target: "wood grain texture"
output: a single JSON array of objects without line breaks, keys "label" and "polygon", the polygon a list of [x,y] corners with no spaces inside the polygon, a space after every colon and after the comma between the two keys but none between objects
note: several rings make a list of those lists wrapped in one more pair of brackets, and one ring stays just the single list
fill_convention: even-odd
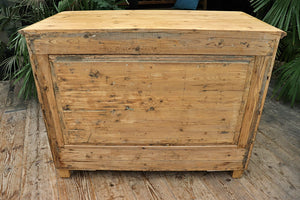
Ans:
[{"label": "wood grain texture", "polygon": [[22,166],[22,180],[20,194],[20,199],[42,199],[49,200],[58,198],[58,195],[56,187],[57,181],[56,179],[55,168],[48,141],[47,134],[40,106],[36,101],[31,101],[28,105],[27,110],[26,121],[26,125],[23,134],[25,135],[24,142],[24,149]]},{"label": "wood grain texture", "polygon": [[22,174],[22,163],[24,143],[24,134],[19,134],[23,132],[25,125],[26,110],[22,110],[17,112],[7,112],[3,114],[0,126],[1,144],[0,170],[1,178],[1,194],[3,199],[14,199],[18,198],[19,190],[22,179],[21,180]]},{"label": "wood grain texture", "polygon": [[[252,150],[257,130],[260,120],[265,100],[267,94],[267,90],[271,77],[274,62],[276,54],[275,50],[273,55],[268,57],[258,58],[256,60],[253,75],[251,82],[252,82],[250,89],[246,107],[250,111],[246,111],[243,119],[241,131],[238,144],[241,147],[247,147],[247,155],[244,161],[245,169],[247,169]],[[279,42],[277,39],[277,43],[274,44],[274,48],[277,49]]]},{"label": "wood grain texture", "polygon": [[[124,32],[107,32],[103,33],[95,32],[70,34],[72,33],[48,33],[40,38],[40,36],[28,36],[28,38],[31,42],[30,45],[36,54],[138,54],[147,54],[151,55],[168,54],[188,55],[193,54],[228,55],[272,55],[274,40],[279,35],[275,35],[270,39],[266,39],[264,35],[258,36],[258,38],[253,38],[240,32],[229,32],[227,35],[218,33],[213,31],[201,31],[200,33],[190,32],[184,32],[178,33],[178,31],[172,32],[158,31],[154,33]],[[178,41],[185,41],[179,43]]]},{"label": "wood grain texture", "polygon": [[219,172],[215,173],[210,173],[203,177],[203,181],[209,189],[210,190],[215,194],[216,194],[216,199],[241,199],[245,200],[252,199],[256,199],[256,197],[252,196],[251,192],[247,191],[247,188],[244,188],[237,179],[228,178],[228,174],[227,176],[226,174]]},{"label": "wood grain texture", "polygon": [[[37,197],[33,199],[45,200],[89,199],[95,200],[108,199],[148,199],[152,200],[159,199],[204,199],[247,199],[263,200],[267,199],[290,200],[299,199],[300,183],[298,174],[300,167],[299,146],[300,142],[299,131],[299,108],[291,109],[289,105],[283,105],[276,101],[267,98],[259,127],[255,145],[253,149],[253,154],[250,160],[248,169],[240,179],[232,179],[230,172],[149,172],[97,171],[93,172],[81,171],[75,171],[69,179],[63,179],[57,176],[54,165],[51,161],[51,153],[41,110],[36,102],[31,101],[24,111],[13,111],[11,106],[5,107],[9,112],[2,116],[1,129],[0,139],[1,145],[0,159],[1,181],[0,185],[1,191],[5,188],[14,189],[15,193],[11,198],[5,193],[0,194],[1,199],[32,199],[27,197]],[[20,145],[23,140],[24,150],[21,157],[10,163],[13,169],[18,169],[23,173],[10,173],[9,181],[2,181],[8,172],[2,170],[5,162],[6,155],[11,155],[16,151],[12,147],[17,140]],[[20,128],[13,128],[12,122]],[[8,113],[12,121],[7,121]],[[29,166],[33,167],[32,171]]]},{"label": "wood grain texture", "polygon": [[[187,11],[130,11],[96,11],[64,12],[51,17],[21,30],[29,39],[31,48],[38,54],[150,54],[204,54],[237,55],[272,55],[273,40],[285,34],[284,32],[242,12]],[[85,22],[88,17],[91,23]]]},{"label": "wood grain texture", "polygon": [[[253,57],[199,56],[180,57],[174,56],[114,56],[50,56],[54,83],[57,87],[55,91],[59,110],[62,114],[65,129],[64,136],[67,144],[78,144],[82,143],[99,144],[175,144],[179,145],[211,143],[232,143],[240,128],[240,119],[245,107],[240,107],[246,99],[249,86],[249,80],[252,70]],[[165,131],[171,134],[164,135]]]},{"label": "wood grain texture", "polygon": [[[129,199],[135,200],[137,199],[130,186],[129,182],[122,179],[122,172],[108,171],[104,173],[99,171],[96,172],[88,173],[88,177],[90,181],[91,179],[91,185],[94,189],[93,191],[95,195],[96,199],[107,199],[111,200],[118,199],[116,200]],[[145,193],[140,196],[140,198],[143,199],[142,197],[147,197],[148,190],[144,190]],[[130,176],[135,179],[139,179],[139,181],[144,181],[138,176]],[[94,174],[98,174],[95,177]],[[151,200],[151,195],[150,197],[148,196]]]},{"label": "wood grain texture", "polygon": [[[88,176],[87,172],[75,172],[71,174],[73,178],[62,178],[58,177],[57,180],[57,188],[59,195],[59,199],[77,199],[90,200],[103,199],[101,198],[97,198],[95,192],[95,190],[99,190],[101,188],[99,187],[94,188],[91,181],[89,176]],[[105,192],[105,191],[101,189],[101,191]]]},{"label": "wood grain texture", "polygon": [[[254,133],[250,133],[250,137],[251,141],[249,142],[250,144],[248,156],[247,160],[245,164],[245,169],[247,169],[250,158],[252,151],[254,143],[256,136],[257,131],[261,117],[268,89],[268,88],[271,78],[273,68],[276,55],[276,52],[274,51],[269,63],[267,64],[270,65],[266,67],[266,69],[265,73],[263,77],[262,87],[260,92],[260,96],[259,103],[257,109],[258,110],[257,113],[256,121],[253,122],[253,126],[251,131]],[[279,44],[279,38],[276,43],[275,41],[274,48],[275,49],[277,49]]]},{"label": "wood grain texture", "polygon": [[218,171],[224,169],[228,170],[241,169],[241,161],[244,155],[244,150],[236,148],[234,145],[232,147],[224,146],[223,148],[219,146],[193,146],[195,147],[188,146],[184,147],[176,146],[151,146],[147,147],[125,146],[94,146],[96,147],[86,146],[66,145],[64,149],[61,149],[61,153],[62,167],[63,167],[73,170],[87,169],[116,170],[148,170],[155,171],[162,170],[167,171],[172,170],[176,171],[189,170],[213,170]]},{"label": "wood grain texture", "polygon": [[[197,198],[211,200],[216,199],[216,197],[213,192],[207,188],[206,184],[204,184],[202,180],[199,179],[199,177],[203,178],[198,174],[194,172],[189,173],[175,172],[162,172],[158,174],[161,176],[161,179],[165,179],[167,184],[172,190],[173,195],[178,199],[186,200],[193,199],[199,199]],[[197,185],[197,187],[194,186]]]},{"label": "wood grain texture", "polygon": [[251,84],[249,91],[249,94],[246,106],[246,110],[243,119],[241,131],[238,145],[241,147],[246,147],[246,145],[249,145],[248,140],[253,137],[253,135],[255,131],[253,126],[255,126],[258,121],[258,114],[259,116],[261,111],[259,107],[259,106],[263,97],[264,93],[264,88],[262,89],[263,85],[265,84],[264,81],[268,73],[266,71],[271,64],[271,57],[257,57],[255,64],[254,71],[252,75]]},{"label": "wood grain texture", "polygon": [[[76,11],[62,12],[40,22],[23,29],[23,32],[28,33],[66,31],[72,32],[80,30],[87,32],[94,30],[98,31],[99,27],[104,30],[136,30],[155,30],[159,29],[168,30],[211,30],[222,32],[232,30],[246,32],[262,32],[283,34],[283,31],[242,12],[233,12],[207,11],[165,10],[120,10],[116,11]],[[87,18],[91,19],[90,23],[86,23]]]},{"label": "wood grain texture", "polygon": [[[144,11],[99,11],[63,12],[21,30],[27,40],[40,100],[46,121],[49,139],[56,167],[63,170],[80,169],[101,170],[223,170],[235,170],[233,176],[237,178],[248,165],[258,124],[260,119],[273,64],[280,37],[285,36],[284,32],[242,12]],[[116,157],[107,159],[107,154],[112,154]]]},{"label": "wood grain texture", "polygon": [[55,166],[59,168],[59,163],[58,146],[63,146],[63,141],[58,117],[58,113],[56,111],[56,106],[52,83],[51,76],[48,59],[48,55],[37,55],[33,53],[30,47],[28,39],[26,39],[32,67],[35,83],[37,90],[39,100],[42,110],[44,117],[46,127],[51,148],[51,150]]}]

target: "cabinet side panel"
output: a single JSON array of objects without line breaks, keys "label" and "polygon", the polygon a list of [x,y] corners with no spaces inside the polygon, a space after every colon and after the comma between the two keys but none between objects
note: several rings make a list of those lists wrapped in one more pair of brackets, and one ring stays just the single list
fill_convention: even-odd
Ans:
[{"label": "cabinet side panel", "polygon": [[63,141],[60,127],[60,123],[58,122],[56,106],[51,78],[49,68],[48,55],[42,54],[36,54],[30,47],[30,42],[27,38],[28,49],[29,51],[31,64],[37,90],[39,101],[41,106],[46,127],[50,146],[54,162],[56,167],[60,167],[59,156],[59,152],[58,147],[63,145]]},{"label": "cabinet side panel", "polygon": [[250,90],[247,102],[246,109],[243,120],[242,125],[238,146],[247,149],[244,160],[245,169],[247,168],[251,154],[259,123],[268,88],[276,54],[278,46],[279,40],[277,38],[273,48],[274,50],[272,56],[258,56],[255,58],[254,69],[252,76]]}]

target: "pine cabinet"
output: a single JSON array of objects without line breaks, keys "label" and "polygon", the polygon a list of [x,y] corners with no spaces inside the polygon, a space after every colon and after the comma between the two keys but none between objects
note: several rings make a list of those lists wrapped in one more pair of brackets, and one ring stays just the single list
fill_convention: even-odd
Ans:
[{"label": "pine cabinet", "polygon": [[280,38],[284,36],[284,32],[242,12],[192,11],[169,10],[163,11],[150,10],[144,11],[120,10],[116,11],[83,11],[63,12],[20,30],[26,38],[40,103],[43,112],[54,162],[61,177],[69,177],[69,170],[102,170],[197,171],[233,171],[233,177],[240,177],[248,165],[269,82],[275,56]]}]

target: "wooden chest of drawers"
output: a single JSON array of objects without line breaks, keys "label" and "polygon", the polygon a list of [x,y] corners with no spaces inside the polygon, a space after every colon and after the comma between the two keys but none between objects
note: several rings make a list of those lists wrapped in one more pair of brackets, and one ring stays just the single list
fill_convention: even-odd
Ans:
[{"label": "wooden chest of drawers", "polygon": [[194,170],[214,171],[227,170],[233,171],[233,177],[240,177],[248,164],[265,98],[278,43],[284,32],[241,12],[185,11],[130,11],[93,11],[63,12],[21,30],[26,37],[39,98],[43,111],[54,161],[59,173],[63,177],[69,177],[69,170]]}]

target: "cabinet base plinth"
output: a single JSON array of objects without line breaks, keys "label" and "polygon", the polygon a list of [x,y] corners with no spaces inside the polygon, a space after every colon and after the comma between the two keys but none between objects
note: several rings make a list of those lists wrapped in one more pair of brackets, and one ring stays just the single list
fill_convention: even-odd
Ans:
[{"label": "cabinet base plinth", "polygon": [[58,173],[58,175],[62,178],[69,178],[70,176],[70,170],[64,169],[56,169]]},{"label": "cabinet base plinth", "polygon": [[232,178],[241,178],[243,174],[244,170],[234,170],[232,174]]}]

